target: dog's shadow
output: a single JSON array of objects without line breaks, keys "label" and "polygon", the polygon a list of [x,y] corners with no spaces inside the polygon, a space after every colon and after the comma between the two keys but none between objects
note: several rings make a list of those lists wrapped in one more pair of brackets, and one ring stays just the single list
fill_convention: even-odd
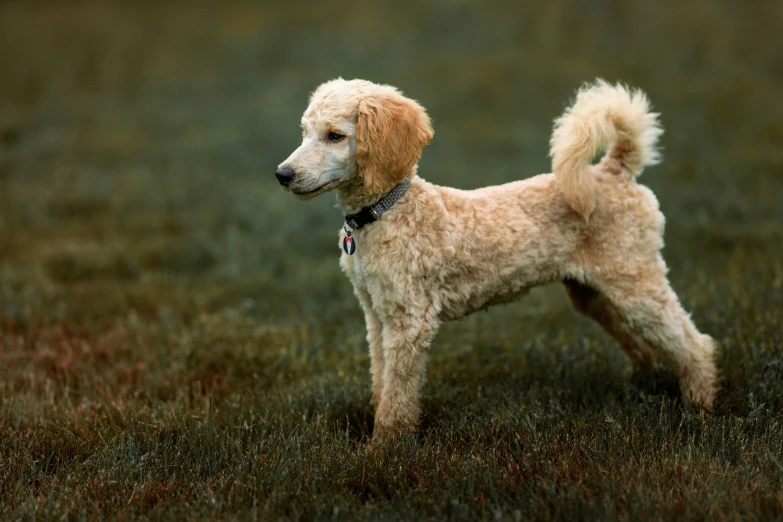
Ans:
[{"label": "dog's shadow", "polygon": [[493,418],[508,411],[512,415],[538,414],[548,405],[557,404],[557,408],[565,415],[569,412],[601,409],[619,404],[626,410],[650,409],[650,404],[657,404],[665,400],[681,401],[678,379],[670,372],[664,370],[651,375],[632,376],[627,382],[593,392],[583,393],[574,390],[566,391],[558,390],[553,387],[540,388],[535,391],[535,398],[526,397],[524,389],[515,394],[506,394],[502,397],[491,388],[482,388],[481,393],[486,395],[472,403],[440,397],[424,397],[422,401],[422,416],[419,428],[420,436],[424,434],[451,433],[465,429],[469,425],[491,423]]},{"label": "dog's shadow", "polygon": [[[563,383],[554,383],[544,376],[527,376],[523,379],[516,378],[510,373],[489,379],[477,379],[473,382],[457,384],[440,383],[436,394],[428,393],[426,387],[422,402],[422,415],[417,438],[422,439],[440,432],[453,432],[465,426],[468,419],[479,420],[484,416],[490,416],[500,408],[507,408],[513,411],[525,411],[528,400],[525,396],[530,388],[534,388],[539,401],[557,400],[563,409],[568,411],[585,408],[600,408],[609,404],[623,403],[630,409],[636,409],[652,401],[656,403],[666,399],[678,401],[681,395],[678,380],[670,369],[658,366],[652,369],[634,371],[624,379],[609,383],[600,375],[588,376],[580,382],[563,387]],[[349,395],[330,409],[327,419],[335,432],[358,444],[365,443],[371,439],[374,427],[375,409],[370,402],[369,392]],[[571,380],[578,380],[574,375]]]}]

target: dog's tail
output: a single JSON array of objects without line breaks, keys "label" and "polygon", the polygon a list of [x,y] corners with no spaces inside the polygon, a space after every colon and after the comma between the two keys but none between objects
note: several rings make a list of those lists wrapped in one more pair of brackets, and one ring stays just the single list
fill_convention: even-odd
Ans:
[{"label": "dog's tail", "polygon": [[650,112],[649,101],[641,90],[630,90],[622,85],[611,85],[598,78],[594,83],[584,85],[579,91],[573,105],[556,121],[550,144],[550,154],[552,158],[552,168],[561,189],[570,205],[587,221],[595,208],[597,193],[596,183],[590,171],[591,162],[597,153],[609,147],[601,163],[606,170],[630,177],[638,176],[645,166],[656,164],[660,159],[655,145],[663,131],[658,121],[658,114]]}]

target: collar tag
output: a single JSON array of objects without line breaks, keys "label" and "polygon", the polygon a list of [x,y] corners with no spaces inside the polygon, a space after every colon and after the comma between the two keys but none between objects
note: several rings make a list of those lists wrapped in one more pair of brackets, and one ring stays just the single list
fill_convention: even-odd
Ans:
[{"label": "collar tag", "polygon": [[348,229],[347,225],[344,227],[346,235],[343,241],[343,249],[347,255],[353,255],[356,247],[354,238],[352,236],[352,232]]}]

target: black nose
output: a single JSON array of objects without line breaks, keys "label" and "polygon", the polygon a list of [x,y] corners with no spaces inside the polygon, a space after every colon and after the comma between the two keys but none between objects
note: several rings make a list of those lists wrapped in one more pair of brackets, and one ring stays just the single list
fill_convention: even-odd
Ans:
[{"label": "black nose", "polygon": [[291,168],[287,167],[283,167],[276,170],[275,174],[281,185],[282,185],[287,187],[291,182],[295,176],[295,172]]}]

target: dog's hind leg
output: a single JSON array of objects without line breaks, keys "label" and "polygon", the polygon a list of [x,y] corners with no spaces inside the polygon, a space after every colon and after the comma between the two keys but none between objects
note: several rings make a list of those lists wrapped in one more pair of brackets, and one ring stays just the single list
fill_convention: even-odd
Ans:
[{"label": "dog's hind leg", "polygon": [[594,320],[610,335],[615,339],[636,368],[644,370],[651,368],[655,362],[655,353],[652,348],[632,333],[628,326],[623,320],[618,311],[602,293],[591,287],[572,280],[566,280],[564,283],[569,297],[574,308],[582,314]]},{"label": "dog's hind leg", "polygon": [[615,273],[607,274],[597,282],[599,287],[615,307],[619,315],[632,333],[658,352],[664,355],[673,367],[680,381],[680,387],[686,400],[690,400],[702,409],[711,410],[718,387],[718,374],[715,362],[715,347],[712,338],[699,332],[680,304],[665,275],[665,264],[658,255],[652,263],[646,263],[633,272],[623,275]]}]

